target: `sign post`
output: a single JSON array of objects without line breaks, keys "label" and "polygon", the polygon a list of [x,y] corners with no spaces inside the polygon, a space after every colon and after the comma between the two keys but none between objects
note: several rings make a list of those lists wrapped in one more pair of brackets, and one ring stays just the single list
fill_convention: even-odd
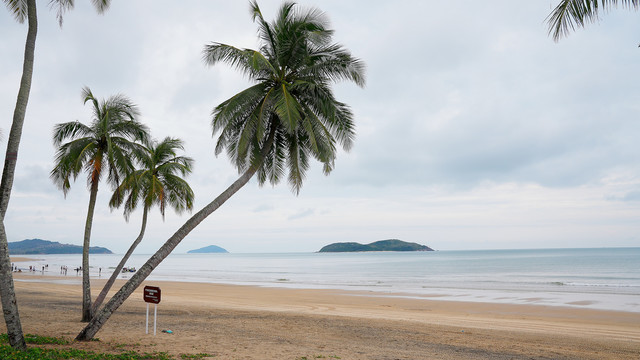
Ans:
[{"label": "sign post", "polygon": [[146,314],[146,334],[150,333],[148,332],[149,319],[149,303],[154,303],[154,337],[156,334],[156,330],[157,308],[157,304],[160,303],[161,297],[161,291],[159,287],[151,286],[144,286],[143,300],[147,303]]}]

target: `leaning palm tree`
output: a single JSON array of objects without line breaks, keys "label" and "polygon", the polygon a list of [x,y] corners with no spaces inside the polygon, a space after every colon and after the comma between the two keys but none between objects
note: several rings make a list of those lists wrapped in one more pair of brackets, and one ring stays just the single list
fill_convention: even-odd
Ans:
[{"label": "leaning palm tree", "polygon": [[214,200],[191,217],[123,286],[97,314],[75,339],[90,340],[112,314],[144,280],[196,226],[223,204],[255,175],[260,185],[266,182],[277,184],[286,173],[293,192],[298,193],[312,157],[323,163],[326,175],[333,169],[338,144],[348,151],[355,136],[352,112],[347,105],[335,100],[330,84],[338,80],[349,80],[364,87],[364,65],[341,46],[331,42],[332,30],[328,30],[326,17],[317,9],[301,10],[292,3],[283,3],[274,22],[266,23],[256,2],[251,2],[251,10],[254,21],[258,24],[261,43],[260,50],[241,49],[218,43],[207,45],[204,50],[204,60],[209,66],[224,61],[241,70],[256,84],[228,99],[213,110],[212,126],[214,134],[219,134],[215,153],[227,152],[240,173],[240,177]]},{"label": "leaning palm tree", "polygon": [[142,202],[143,208],[142,222],[140,233],[116,267],[93,304],[93,313],[98,309],[127,261],[143,238],[146,229],[148,210],[157,204],[164,220],[166,206],[169,206],[179,213],[193,208],[194,193],[189,185],[182,177],[187,176],[191,171],[193,160],[189,157],[177,155],[177,150],[184,150],[183,144],[181,140],[168,137],[160,142],[154,142],[144,149],[144,153],[138,156],[141,167],[128,175],[114,192],[109,204],[111,208],[117,208],[124,204],[124,215],[127,222],[132,211]]},{"label": "leaning palm tree", "polygon": [[[28,102],[32,79],[35,49],[35,43],[37,35],[37,9],[35,0],[3,0],[7,7],[18,22],[23,23],[27,18],[28,24],[28,30],[25,47],[22,76],[13,117],[11,129],[7,143],[7,148],[0,186],[0,294],[10,346],[22,350],[26,348],[18,311],[13,283],[7,239],[4,223],[4,218],[7,210],[12,188],[24,121]],[[61,26],[64,12],[73,7],[73,0],[50,0],[50,6],[58,8],[58,19]],[[109,7],[110,0],[91,0],[101,14]]]},{"label": "leaning palm tree", "polygon": [[89,273],[89,251],[93,217],[100,179],[106,174],[108,183],[115,187],[119,185],[121,179],[133,170],[132,156],[142,152],[142,146],[134,141],[148,141],[148,128],[136,120],[138,113],[137,107],[124,95],[116,95],[102,101],[96,99],[89,88],[85,87],[82,92],[83,100],[92,104],[93,117],[89,126],[76,121],[58,124],[54,127],[53,141],[56,148],[55,166],[50,175],[53,181],[66,195],[70,188],[71,183],[83,170],[88,174],[87,183],[90,190],[90,197],[84,232],[82,268],[83,272],[83,300],[82,321],[88,321],[92,318]]},{"label": "leaning palm tree", "polygon": [[577,27],[584,27],[586,23],[591,23],[597,21],[601,11],[606,11],[620,3],[625,8],[637,10],[640,6],[640,0],[562,0],[554,9],[547,19],[549,26],[549,33],[552,37],[554,41],[558,41],[562,37],[566,36]]}]

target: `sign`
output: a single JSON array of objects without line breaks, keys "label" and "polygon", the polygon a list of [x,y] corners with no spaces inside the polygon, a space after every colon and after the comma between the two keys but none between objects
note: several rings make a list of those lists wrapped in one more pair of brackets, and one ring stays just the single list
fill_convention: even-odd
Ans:
[{"label": "sign", "polygon": [[159,287],[151,286],[144,286],[143,298],[146,303],[146,333],[149,334],[148,326],[149,328],[149,303],[154,303],[154,337],[156,334],[157,306],[161,299],[161,291]]},{"label": "sign", "polygon": [[145,286],[144,289],[144,293],[143,298],[145,302],[150,303],[158,304],[161,300],[161,291],[159,287],[151,286]]}]

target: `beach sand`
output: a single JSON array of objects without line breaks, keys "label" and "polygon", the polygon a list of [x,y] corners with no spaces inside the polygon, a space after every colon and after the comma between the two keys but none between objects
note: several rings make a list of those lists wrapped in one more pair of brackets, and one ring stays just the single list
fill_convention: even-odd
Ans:
[{"label": "beach sand", "polygon": [[[167,352],[179,359],[182,354],[208,353],[211,359],[505,359],[640,359],[640,313],[603,311],[575,308],[479,303],[382,297],[366,292],[349,292],[333,290],[305,290],[193,283],[155,282],[144,283],[111,318],[96,336],[100,341],[74,343],[72,347],[115,353],[127,350],[142,352]],[[85,324],[80,322],[81,292],[80,278],[74,275],[64,278],[68,283],[53,283],[54,277],[15,273],[15,285],[24,333],[73,339]],[[150,306],[150,334],[145,334],[145,304],[142,294],[144,285],[159,286],[163,292],[161,302],[158,306],[157,335],[153,336],[153,305]],[[92,280],[92,294],[96,297],[106,279]],[[173,334],[163,333],[163,329],[173,330]],[[3,321],[0,331],[7,332]]]}]

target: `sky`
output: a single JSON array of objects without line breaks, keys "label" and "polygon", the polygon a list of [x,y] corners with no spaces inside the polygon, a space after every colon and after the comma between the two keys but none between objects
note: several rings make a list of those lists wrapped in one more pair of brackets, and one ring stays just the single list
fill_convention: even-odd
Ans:
[{"label": "sky", "polygon": [[[370,242],[392,238],[423,244],[438,250],[547,248],[640,246],[640,48],[639,13],[617,8],[601,16],[600,21],[578,30],[556,43],[548,35],[545,19],[558,1],[386,1],[300,0],[298,7],[317,7],[327,14],[336,40],[366,64],[366,85],[363,89],[349,82],[334,85],[336,98],[352,107],[357,128],[355,144],[349,152],[340,151],[332,174],[325,176],[319,163],[312,165],[298,197],[285,182],[275,186],[249,183],[187,236],[175,250],[176,254],[214,244],[236,253],[313,252],[332,242]],[[65,15],[62,29],[58,26],[55,11],[39,0],[39,24],[33,80],[12,194],[5,222],[9,242],[35,238],[81,245],[89,197],[85,175],[78,178],[65,198],[49,178],[55,151],[51,138],[54,124],[77,120],[88,124],[92,109],[82,104],[81,89],[87,85],[98,99],[124,93],[142,110],[140,120],[149,126],[154,138],[177,137],[185,142],[185,154],[195,159],[194,171],[188,178],[196,196],[194,212],[204,207],[239,176],[225,154],[215,157],[210,110],[251,83],[224,62],[211,67],[202,62],[202,48],[211,41],[258,49],[257,26],[251,20],[248,1],[113,1],[109,12],[99,16],[87,1],[76,1],[76,8]],[[0,144],[5,148],[22,71],[26,24],[18,24],[5,8],[0,13]],[[92,244],[123,254],[140,231],[141,208],[126,223],[121,210],[109,211],[110,187],[101,182],[92,233]],[[145,238],[135,253],[154,253],[191,215],[167,211],[164,222],[157,208],[151,211]],[[265,18],[271,21],[282,1],[259,0]]]}]

